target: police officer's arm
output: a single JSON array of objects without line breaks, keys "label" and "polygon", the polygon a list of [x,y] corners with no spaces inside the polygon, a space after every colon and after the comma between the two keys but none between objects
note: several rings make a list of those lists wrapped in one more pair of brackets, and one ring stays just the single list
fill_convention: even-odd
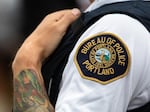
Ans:
[{"label": "police officer's arm", "polygon": [[18,51],[14,59],[12,66],[13,73],[14,79],[14,102],[13,111],[16,112],[38,112],[36,111],[45,112],[50,112],[54,111],[54,110],[49,101],[44,85],[43,79],[41,74],[41,70],[42,62],[48,55],[50,55],[57,46],[61,40],[61,39],[65,33],[66,30],[70,23],[71,23],[79,17],[80,13],[80,11],[76,9],[72,9],[74,10],[66,10],[60,11],[50,14],[44,18],[44,19],[28,38],[26,39]]},{"label": "police officer's arm", "polygon": [[[79,104],[89,105],[84,107],[94,112],[102,111],[100,112],[126,112],[127,110],[131,110],[140,107],[149,102],[150,81],[149,74],[150,73],[148,57],[150,52],[146,49],[150,47],[150,43],[149,33],[140,22],[133,18],[129,16],[122,14],[109,14],[104,16],[89,28],[80,38],[76,46],[77,46],[74,57],[74,61],[76,66],[75,70],[77,70],[79,75],[73,74],[73,76],[78,76],[80,75],[83,80],[74,80],[82,86],[77,90],[77,96],[83,92],[79,100],[75,97],[75,98],[70,95],[70,101],[72,105],[75,105],[76,101],[83,102]],[[67,70],[68,75],[69,68],[73,69],[74,65],[69,63],[66,68],[65,74]],[[75,100],[73,104],[72,101]],[[67,80],[71,77],[67,76],[69,77]]]}]

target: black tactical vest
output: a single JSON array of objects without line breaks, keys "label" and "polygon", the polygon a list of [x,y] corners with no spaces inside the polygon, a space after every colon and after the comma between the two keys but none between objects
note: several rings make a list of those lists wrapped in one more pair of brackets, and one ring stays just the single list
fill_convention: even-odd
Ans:
[{"label": "black tactical vest", "polygon": [[[128,1],[124,2],[119,2],[105,5],[90,12],[84,13],[81,16],[81,17],[70,26],[66,34],[63,38],[62,41],[58,47],[53,54],[46,59],[43,65],[42,69],[43,79],[44,77],[45,85],[48,92],[49,87],[50,79],[52,79],[52,81],[49,98],[53,105],[55,106],[55,105],[59,91],[59,85],[61,80],[62,74],[63,71],[68,60],[68,58],[70,54],[76,43],[82,34],[94,23],[102,17],[107,14],[113,14],[117,13],[121,14],[125,14],[134,18],[140,21],[147,29],[150,33],[150,2],[146,1]],[[150,103],[149,103],[142,107],[128,112],[150,112]]]}]

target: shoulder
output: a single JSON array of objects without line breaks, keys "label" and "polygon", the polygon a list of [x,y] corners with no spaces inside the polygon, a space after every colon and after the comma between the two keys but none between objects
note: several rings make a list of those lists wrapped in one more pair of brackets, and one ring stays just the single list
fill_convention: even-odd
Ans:
[{"label": "shoulder", "polygon": [[134,31],[140,30],[141,32],[145,32],[146,30],[146,29],[142,23],[141,23],[136,19],[124,14],[108,14],[102,17],[94,24],[93,24],[92,28],[93,26],[95,30],[98,30],[99,28],[99,31],[110,31],[115,33],[116,31],[116,33],[119,32],[127,32],[128,34],[133,32]]},{"label": "shoulder", "polygon": [[137,40],[143,43],[145,43],[148,39],[149,41],[149,33],[145,26],[136,19],[124,14],[108,14],[102,17],[98,20],[85,31],[81,37],[79,41],[83,41],[83,40],[88,38],[96,34],[100,33],[104,33],[108,32],[116,35],[126,43],[126,44],[133,43],[138,42],[134,40]]},{"label": "shoulder", "polygon": [[[110,15],[106,15],[101,18],[83,33],[79,40],[76,44],[74,51],[75,51],[75,62],[78,68],[84,68],[84,63],[86,67],[90,67],[92,68],[87,68],[87,69],[92,71],[94,67],[90,66],[98,66],[98,68],[109,68],[115,73],[114,78],[111,77],[110,80],[104,81],[107,82],[113,81],[115,80],[125,76],[128,72],[131,67],[130,66],[132,61],[132,66],[133,64],[135,68],[140,68],[138,67],[137,62],[142,63],[140,64],[144,65],[144,60],[145,55],[144,55],[147,51],[147,49],[144,49],[149,46],[148,40],[150,40],[149,35],[149,33],[143,25],[137,20],[129,16],[121,14],[108,14]],[[101,64],[97,64],[98,61],[98,63],[102,63],[102,62],[99,55],[101,55],[103,51],[109,56],[105,59],[111,60],[110,63]],[[103,83],[104,82],[100,79],[99,83]],[[123,72],[119,74],[120,70],[124,70]],[[144,68],[139,69],[142,71],[143,69]],[[115,67],[120,69],[115,69]],[[139,60],[144,59],[141,61]],[[106,60],[104,61],[107,62]],[[96,63],[97,65],[94,64]]]},{"label": "shoulder", "polygon": [[[108,14],[102,17],[98,20],[85,31],[81,36],[78,42],[79,43],[95,35],[100,33],[104,33],[108,32],[116,35],[121,39],[128,45],[129,45],[128,47],[132,46],[133,43],[137,42],[138,45],[140,41],[141,42],[140,44],[146,43],[148,39],[149,41],[149,33],[147,29],[146,29],[142,23],[141,23],[136,19],[124,14]],[[137,40],[139,41],[134,41]],[[143,39],[144,38],[146,39]]]}]

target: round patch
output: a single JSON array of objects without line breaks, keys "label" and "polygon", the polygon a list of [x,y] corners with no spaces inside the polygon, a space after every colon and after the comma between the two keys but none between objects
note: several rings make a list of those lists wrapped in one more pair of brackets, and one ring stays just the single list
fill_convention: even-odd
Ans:
[{"label": "round patch", "polygon": [[86,79],[92,80],[98,82],[102,84],[107,84],[113,81],[123,77],[126,75],[129,70],[130,64],[130,55],[128,49],[125,44],[120,38],[113,34],[109,33],[103,33],[93,36],[93,37],[86,40],[82,43],[81,44],[78,49],[75,56],[75,63],[81,76]]}]

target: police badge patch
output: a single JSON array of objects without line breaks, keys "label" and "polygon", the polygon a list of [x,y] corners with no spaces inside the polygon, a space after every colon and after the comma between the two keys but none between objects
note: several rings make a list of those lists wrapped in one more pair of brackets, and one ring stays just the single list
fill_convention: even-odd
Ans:
[{"label": "police badge patch", "polygon": [[111,33],[101,33],[103,34],[98,34],[88,39],[81,43],[81,44],[77,50],[75,57],[75,63],[80,73],[81,77],[86,78],[84,79],[92,80],[98,82],[102,84],[107,84],[109,83],[125,76],[129,70],[130,64],[130,54],[128,49],[125,44],[120,38],[115,35]]}]

